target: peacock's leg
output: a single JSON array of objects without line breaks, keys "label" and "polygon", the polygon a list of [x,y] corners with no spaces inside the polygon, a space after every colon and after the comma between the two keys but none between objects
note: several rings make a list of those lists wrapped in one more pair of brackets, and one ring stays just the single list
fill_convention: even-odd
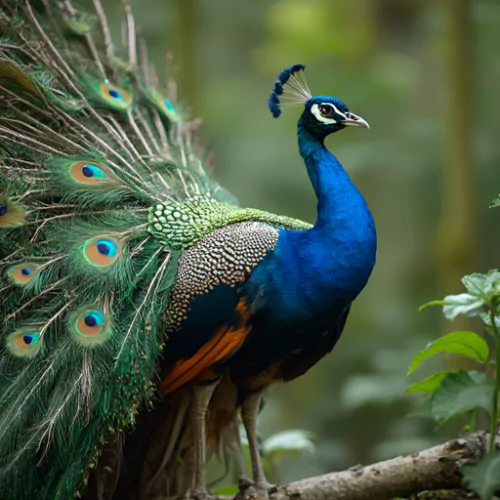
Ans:
[{"label": "peacock's leg", "polygon": [[242,405],[242,419],[248,439],[252,470],[253,477],[255,485],[258,489],[267,490],[275,486],[267,481],[260,458],[259,447],[257,436],[257,421],[263,392],[257,392],[246,397]]},{"label": "peacock's leg", "polygon": [[194,387],[193,396],[190,411],[190,415],[192,427],[194,447],[194,466],[193,471],[192,486],[189,492],[189,497],[202,500],[211,496],[206,487],[206,475],[205,471],[206,463],[206,423],[205,418],[209,403],[213,393],[220,380],[214,382],[198,384]]},{"label": "peacock's leg", "polygon": [[241,442],[239,430],[237,421],[232,423],[234,438],[234,453],[240,474],[240,483],[250,484],[250,480],[247,474],[247,470]]}]

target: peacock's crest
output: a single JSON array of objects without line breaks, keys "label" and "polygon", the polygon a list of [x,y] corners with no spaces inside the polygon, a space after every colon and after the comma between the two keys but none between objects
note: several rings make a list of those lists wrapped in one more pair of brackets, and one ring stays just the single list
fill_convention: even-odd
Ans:
[{"label": "peacock's crest", "polygon": [[278,118],[281,114],[281,107],[284,105],[292,105],[303,104],[312,96],[304,77],[305,64],[294,64],[282,70],[275,82],[268,99],[268,106],[274,118]]}]

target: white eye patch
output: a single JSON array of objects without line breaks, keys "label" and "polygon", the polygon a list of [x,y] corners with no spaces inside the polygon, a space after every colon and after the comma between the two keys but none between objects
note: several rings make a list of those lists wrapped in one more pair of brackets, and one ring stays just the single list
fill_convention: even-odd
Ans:
[{"label": "white eye patch", "polygon": [[[314,103],[311,107],[311,111],[314,116],[321,122],[325,124],[333,124],[338,122],[335,119],[327,117],[322,116],[322,115],[319,109],[319,105]],[[330,106],[332,107],[335,113],[347,119],[347,118],[344,113],[340,112],[336,106],[331,103],[325,103],[325,105]]]}]

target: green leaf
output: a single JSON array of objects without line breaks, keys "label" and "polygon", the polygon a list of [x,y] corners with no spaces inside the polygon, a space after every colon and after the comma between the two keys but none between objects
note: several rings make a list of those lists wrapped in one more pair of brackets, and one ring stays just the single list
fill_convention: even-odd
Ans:
[{"label": "green leaf", "polygon": [[464,465],[461,469],[464,482],[468,487],[476,492],[480,496],[482,500],[490,500],[495,492],[500,490],[500,451],[495,452],[486,456],[477,463]]},{"label": "green leaf", "polygon": [[444,300],[433,300],[435,301],[431,301],[424,304],[419,307],[418,312],[420,312],[424,309],[428,307],[435,306],[442,306],[445,304]]},{"label": "green leaf", "polygon": [[444,301],[433,301],[423,305],[419,310],[429,306],[438,305],[443,305],[443,312],[446,317],[451,320],[462,314],[471,317],[477,316],[482,310],[484,305],[491,305],[495,298],[497,301],[500,297],[500,270],[494,269],[485,274],[475,273],[463,277],[462,282],[468,293],[464,293],[456,295],[450,295],[445,297]]},{"label": "green leaf", "polygon": [[484,274],[476,273],[464,276],[462,279],[463,284],[469,293],[475,296],[480,297],[489,302],[494,297],[500,295],[500,271],[493,269]]},{"label": "green leaf", "polygon": [[467,293],[463,293],[458,295],[449,295],[444,298],[443,313],[447,319],[453,320],[459,315],[464,315],[469,317],[473,317],[477,315],[481,312],[484,305],[484,300],[480,297]]},{"label": "green leaf", "polygon": [[418,353],[413,359],[407,374],[411,374],[422,362],[438,353],[443,352],[465,356],[481,363],[485,363],[489,356],[489,349],[485,340],[477,334],[473,332],[463,331],[457,331],[441,337],[427,345],[425,349]]},{"label": "green leaf", "polygon": [[430,376],[424,379],[409,386],[406,390],[406,392],[411,393],[426,393],[430,394],[436,391],[440,385],[443,379],[445,379],[448,375],[453,373],[457,373],[457,371],[443,371]]},{"label": "green leaf", "polygon": [[[489,313],[484,312],[479,315],[481,319],[487,328],[487,330],[491,328],[492,326],[491,318]],[[496,327],[500,329],[500,318],[497,314],[495,317],[495,321]]]},{"label": "green leaf", "polygon": [[491,414],[492,410],[492,401],[495,388],[493,380],[489,379],[484,373],[475,371],[461,372],[450,374],[442,380],[439,387],[430,398],[431,408],[431,413],[437,422],[442,423],[455,416],[474,409],[481,408]]}]

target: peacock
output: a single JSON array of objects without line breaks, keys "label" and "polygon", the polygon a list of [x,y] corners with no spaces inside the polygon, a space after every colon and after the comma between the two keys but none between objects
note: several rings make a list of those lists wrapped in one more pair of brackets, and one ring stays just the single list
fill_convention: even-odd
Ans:
[{"label": "peacock", "polygon": [[303,76],[305,66],[297,63],[281,71],[267,102],[273,117],[279,117],[284,103],[303,107],[298,124],[298,146],[318,200],[316,224],[238,206],[236,198],[211,178],[196,139],[197,125],[178,101],[173,80],[162,90],[142,39],[137,36],[130,7],[124,2],[124,27],[121,46],[115,44],[100,0],[93,0],[94,12],[84,12],[69,0],[0,0],[0,302],[2,306],[0,340],[0,496],[2,500],[88,499],[209,498],[204,465],[213,453],[235,454],[241,464],[238,425],[239,411],[249,439],[254,489],[265,492],[269,487],[260,462],[256,423],[263,396],[270,384],[296,379],[332,350],[343,330],[352,303],[365,286],[375,264],[377,238],[373,218],[363,198],[336,157],[323,145],[326,137],[349,126],[370,128],[337,97],[311,95]]}]

